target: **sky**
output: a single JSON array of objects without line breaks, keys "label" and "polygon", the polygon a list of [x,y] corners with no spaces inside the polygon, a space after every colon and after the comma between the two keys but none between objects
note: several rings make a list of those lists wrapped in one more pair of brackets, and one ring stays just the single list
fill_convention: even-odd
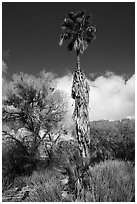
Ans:
[{"label": "sky", "polygon": [[[96,85],[97,88],[91,87],[90,114],[90,120],[106,119],[110,119],[114,120],[123,118],[125,117],[134,116],[135,108],[135,100],[134,102],[135,88],[134,86],[135,80],[135,7],[134,3],[120,2],[109,3],[103,2],[76,2],[62,2],[24,3],[6,2],[2,4],[2,42],[3,68],[7,78],[9,79],[13,73],[17,73],[22,72],[35,75],[44,70],[56,74],[56,80],[58,88],[67,92],[70,98],[72,79],[72,74],[76,68],[76,55],[74,51],[70,52],[67,51],[67,44],[60,47],[59,44],[59,40],[61,32],[61,25],[62,21],[70,11],[76,11],[84,9],[93,16],[93,25],[95,25],[97,30],[96,35],[96,39],[88,48],[81,57],[81,66],[85,72],[90,84]],[[73,103],[72,99],[69,100]]]}]

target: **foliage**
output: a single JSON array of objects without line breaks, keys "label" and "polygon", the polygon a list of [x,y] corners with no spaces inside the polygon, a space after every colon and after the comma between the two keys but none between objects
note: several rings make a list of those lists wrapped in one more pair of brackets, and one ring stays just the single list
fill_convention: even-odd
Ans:
[{"label": "foliage", "polygon": [[61,193],[62,187],[60,182],[61,176],[59,173],[52,170],[46,170],[42,172],[34,172],[31,177],[30,180],[30,182],[32,186],[32,191],[30,191],[29,196],[26,200],[28,202],[60,202],[62,198],[61,195]]},{"label": "foliage", "polygon": [[121,121],[98,121],[90,122],[90,146],[91,164],[94,164],[94,162],[98,162],[103,161],[107,159],[117,159],[133,161],[135,160],[135,121],[133,120],[125,119]]},{"label": "foliage", "polygon": [[135,178],[133,166],[132,167],[131,163],[126,163],[122,161],[114,161],[108,160],[110,161],[103,162],[98,164],[91,168],[90,172],[91,174],[90,183],[91,187],[90,194],[88,191],[87,196],[87,201],[90,202],[129,202],[134,201],[135,191]]},{"label": "foliage", "polygon": [[77,190],[82,191],[83,189],[80,184],[77,183],[77,177],[76,172],[80,172],[76,170],[76,169],[72,171],[73,166],[72,165],[68,167],[67,172],[68,178],[68,182],[65,184],[67,188],[66,187],[67,192],[66,197],[67,195],[67,199],[73,199],[68,201],[76,201],[83,202],[81,201],[92,202],[128,202],[135,201],[135,174],[133,165],[130,163],[116,160],[118,161],[107,160],[109,161],[101,162],[92,167],[89,167],[89,169],[84,169],[84,176],[83,181],[84,181],[83,185],[85,186],[84,190],[82,193],[82,197],[77,199],[76,194],[77,196]]},{"label": "foliage", "polygon": [[70,160],[74,157],[73,156],[77,151],[77,142],[74,140],[71,140],[67,141],[61,141],[59,142],[54,150],[54,158],[56,159],[54,159],[59,166],[63,166],[64,168],[68,163],[69,165]]},{"label": "foliage", "polygon": [[[65,200],[67,195],[68,198],[67,199],[71,199],[69,198],[70,196],[72,200],[73,198],[73,201],[86,201],[85,198],[85,192],[86,190],[89,186],[89,160],[85,158],[81,157],[81,156],[78,150],[73,156],[73,159],[72,157],[69,164],[66,164],[65,168],[64,166],[65,172],[62,173],[66,175],[67,175],[67,181],[65,181],[65,186],[64,190],[67,192],[65,197]],[[84,162],[84,166],[83,164]]]},{"label": "foliage", "polygon": [[116,158],[120,158],[122,159],[131,161],[135,161],[135,120],[134,120],[125,119],[120,122],[118,121],[116,124],[116,126],[118,130],[118,134],[116,138],[115,137],[115,142],[117,146],[115,149],[115,154]]},{"label": "foliage", "polygon": [[[135,120],[123,119],[125,120],[117,121],[96,121],[90,122],[89,127],[90,125],[90,164],[93,165],[100,162],[100,161],[104,161],[108,159],[118,159],[127,161],[128,160],[134,162],[135,158]],[[69,159],[69,158],[73,158],[73,155],[75,155],[77,147],[77,141],[75,137],[76,132],[74,130],[73,133],[74,140],[66,141],[62,141],[58,143],[54,154],[56,158],[56,161],[59,160],[61,165],[66,164]]]},{"label": "foliage", "polygon": [[[94,167],[90,168],[94,171],[90,173],[89,168],[83,169],[81,163],[81,162],[78,156],[77,148],[77,144],[76,140],[70,141],[63,141],[60,143],[58,143],[58,147],[57,156],[62,165],[64,169],[63,174],[67,176],[67,182],[64,178],[66,192],[64,198],[68,201],[93,201],[118,201],[127,201],[134,200],[134,174],[133,170],[134,152],[134,141],[135,133],[134,120],[125,119],[121,121],[115,121],[111,122],[107,121],[101,121],[91,122],[90,125],[91,140],[90,149],[90,165]],[[83,191],[82,185],[86,186],[81,199],[77,198],[77,191]],[[105,160],[112,159],[116,159],[118,158],[125,161],[129,160],[133,163],[125,163],[121,161],[107,161]],[[127,150],[126,154],[119,144],[119,142],[123,143]],[[96,169],[98,173],[99,166],[103,171],[102,175],[98,174],[96,176]],[[94,174],[94,178],[95,186],[88,183],[92,181],[90,181]],[[95,197],[95,189],[98,188],[101,186],[100,190],[97,190],[97,194]],[[81,183],[78,183],[79,174],[82,179]],[[109,181],[112,185],[109,190],[107,185],[108,185]],[[105,187],[106,188],[101,195],[101,188]],[[116,183],[116,189],[113,189],[114,183]],[[125,157],[121,157],[121,153],[122,151]],[[120,170],[121,174],[120,179],[118,176]],[[106,174],[111,177],[108,179],[105,175]],[[106,161],[105,163],[100,163],[100,161]],[[129,146],[132,148],[128,151]],[[89,193],[89,185],[91,190]],[[129,178],[125,181],[124,178]],[[98,183],[97,178],[100,179]],[[98,162],[98,165],[94,165]],[[115,198],[115,192],[117,193]],[[118,181],[121,182],[119,185]],[[106,182],[107,184],[103,184]]]},{"label": "foliage", "polygon": [[3,123],[9,125],[16,130],[23,127],[27,129],[32,134],[34,138],[40,140],[39,132],[41,129],[44,131],[45,135],[50,132],[50,130],[55,128],[59,122],[63,119],[63,112],[64,108],[63,97],[60,92],[56,91],[52,79],[48,74],[44,73],[40,77],[36,78],[36,77],[21,73],[21,74],[13,76],[13,81],[9,83],[8,91],[6,99],[4,97],[3,104]]},{"label": "foliage", "polygon": [[92,15],[87,15],[85,11],[81,11],[77,12],[70,12],[67,17],[63,20],[62,25],[62,31],[63,31],[60,38],[60,45],[64,44],[63,43],[63,41],[69,41],[68,48],[69,52],[70,51],[74,49],[80,53],[83,53],[86,48],[87,48],[88,44],[92,42],[95,38],[95,34],[96,30],[94,26],[92,25],[91,16]]},{"label": "foliage", "polygon": [[[13,80],[8,84],[4,93],[6,93],[3,98],[2,121],[3,119],[3,177],[9,174],[14,176],[19,174],[31,172],[36,164],[39,157],[39,148],[42,142],[44,142],[44,147],[49,157],[51,155],[53,147],[57,141],[60,135],[59,132],[62,126],[61,125],[64,117],[65,109],[64,95],[60,92],[56,90],[53,81],[53,76],[47,73],[42,72],[40,76],[36,77],[22,73],[13,75]],[[52,136],[56,132],[57,136],[55,140]]]},{"label": "foliage", "polygon": [[[24,185],[27,190],[28,188],[28,195],[24,201],[27,202],[62,202],[60,201],[67,202],[73,202],[77,201],[82,202],[83,200],[87,202],[128,202],[135,201],[135,178],[134,166],[130,162],[116,161],[109,160],[95,165],[92,167],[90,166],[88,170],[82,170],[87,173],[84,178],[85,191],[82,198],[76,200],[75,193],[77,189],[81,189],[77,182],[75,182],[77,177],[76,164],[78,164],[78,159],[74,159],[73,162],[71,159],[71,165],[66,166],[65,172],[63,168],[60,172],[57,168],[51,169],[46,169],[42,171],[36,171],[30,176],[24,176],[16,178],[11,188],[17,187],[21,189]],[[16,201],[15,199],[18,195],[14,197],[14,201]],[[3,195],[7,195],[8,192]]]},{"label": "foliage", "polygon": [[[62,173],[67,177],[61,181],[64,186],[64,201],[70,201],[77,202],[75,201],[84,202],[82,201],[91,202],[128,202],[135,201],[135,176],[134,167],[131,162],[127,162],[115,160],[108,160],[95,165],[93,167],[89,166],[86,167],[88,168],[83,169],[80,165],[80,161],[76,160],[73,160],[73,163],[71,160],[71,165],[66,166],[65,169],[66,171]],[[82,187],[80,182],[78,182],[79,180],[78,181],[79,176],[83,177],[82,181],[82,185],[84,185],[84,188]],[[78,191],[81,193],[81,197],[77,197],[78,193],[77,192]],[[78,174],[79,172],[83,173],[79,175]],[[77,169],[79,166],[79,170]]]},{"label": "foliage", "polygon": [[20,175],[30,175],[32,172],[36,167],[37,161],[35,157],[31,157],[28,152],[26,146],[21,142],[18,140],[13,139],[4,137],[4,138],[2,146],[2,190],[4,191],[13,184],[15,178]]},{"label": "foliage", "polygon": [[[135,120],[123,119],[125,120],[117,121],[105,121],[107,120],[99,121],[94,121],[89,123],[90,129],[90,164],[93,165],[100,162],[100,161],[104,161],[108,159],[118,159],[126,161],[128,160],[134,162],[135,160]],[[75,137],[76,133],[73,129],[73,134],[74,140],[68,141],[62,141],[57,144],[57,148],[54,149],[56,149],[55,154],[59,160],[62,164],[67,162],[68,161],[68,157],[74,157],[71,155],[75,154],[77,146],[76,135]]]},{"label": "foliage", "polygon": [[[51,170],[38,171],[34,171],[32,175],[30,176],[25,176],[17,177],[14,181],[11,189],[4,192],[3,197],[4,199],[2,200],[8,201],[9,197],[11,198],[10,201],[19,202],[24,202],[22,201],[29,202],[50,202],[55,201],[57,202],[62,200],[61,192],[62,190],[62,186],[60,181],[62,177],[62,175],[58,172],[54,170],[50,169]],[[13,194],[14,192],[14,196]]]}]

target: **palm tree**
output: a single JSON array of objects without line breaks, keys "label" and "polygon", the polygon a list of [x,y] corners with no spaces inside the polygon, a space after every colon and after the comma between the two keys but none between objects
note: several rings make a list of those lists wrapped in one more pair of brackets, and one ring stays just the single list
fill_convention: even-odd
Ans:
[{"label": "palm tree", "polygon": [[59,45],[62,45],[64,41],[69,41],[68,46],[68,50],[71,51],[74,49],[76,51],[77,59],[77,69],[80,69],[80,54],[83,54],[84,50],[87,48],[88,44],[92,42],[96,37],[95,35],[96,29],[92,24],[91,17],[91,15],[87,15],[85,11],[80,11],[82,12],[75,12],[77,13],[71,12],[69,13],[67,17],[63,20],[62,25],[62,31],[63,31],[61,35]]},{"label": "palm tree", "polygon": [[[82,162],[82,166],[77,166],[79,170],[78,171],[78,175],[77,182],[75,183],[77,191],[76,199],[80,199],[83,197],[82,192],[85,192],[83,184],[83,172],[82,168],[87,166],[86,165],[86,159],[89,160],[89,145],[90,143],[88,131],[89,127],[88,125],[89,121],[89,115],[88,111],[89,101],[89,93],[90,89],[85,75],[83,70],[80,67],[80,56],[88,46],[88,44],[92,42],[95,38],[95,34],[96,30],[94,26],[92,25],[91,16],[87,15],[85,11],[80,11],[82,12],[70,12],[67,17],[63,20],[62,25],[62,32],[59,45],[62,45],[64,41],[68,41],[68,50],[71,51],[74,49],[76,51],[77,61],[77,69],[74,73],[73,78],[72,93],[71,95],[74,100],[75,98],[75,107],[73,115],[73,117],[76,127],[76,135],[78,143],[78,149],[81,157],[83,161]],[[79,183],[80,185],[80,191],[78,190],[79,188]]]},{"label": "palm tree", "polygon": [[77,59],[77,71],[75,71],[73,78],[72,94],[72,98],[75,99],[75,109],[73,114],[73,118],[76,124],[77,140],[78,140],[79,148],[80,151],[82,156],[84,157],[88,156],[88,145],[89,141],[88,134],[88,115],[89,93],[89,86],[84,73],[82,69],[81,71],[80,64],[80,54],[82,54],[87,47],[89,43],[91,43],[96,37],[95,35],[96,29],[92,24],[92,20],[91,15],[87,15],[85,11],[81,11],[74,13],[75,12],[70,12],[67,17],[63,20],[62,25],[62,31],[63,31],[61,35],[59,45],[62,45],[64,41],[69,41],[68,46],[68,50],[71,51],[74,49],[76,51]]}]

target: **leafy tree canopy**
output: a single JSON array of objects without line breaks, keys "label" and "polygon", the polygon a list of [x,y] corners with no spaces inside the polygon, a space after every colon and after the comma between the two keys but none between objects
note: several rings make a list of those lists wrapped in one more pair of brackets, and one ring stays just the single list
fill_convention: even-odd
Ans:
[{"label": "leafy tree canopy", "polygon": [[14,134],[18,132],[21,128],[25,128],[25,131],[27,131],[23,137],[27,139],[31,135],[35,147],[38,147],[40,143],[49,133],[55,129],[57,129],[62,122],[64,117],[65,110],[66,104],[64,100],[64,96],[62,92],[55,90],[56,87],[53,79],[53,75],[49,73],[42,72],[38,77],[22,73],[13,75],[12,81],[7,85],[5,92],[6,94],[3,99],[3,106],[2,113],[3,125],[4,131],[10,128],[10,132],[9,136],[11,136],[11,130],[13,130]]}]

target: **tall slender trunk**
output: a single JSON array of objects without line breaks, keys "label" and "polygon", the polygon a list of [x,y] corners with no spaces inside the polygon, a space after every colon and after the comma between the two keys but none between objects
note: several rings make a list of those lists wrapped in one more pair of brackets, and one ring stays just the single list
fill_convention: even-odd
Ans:
[{"label": "tall slender trunk", "polygon": [[80,53],[78,49],[76,53],[77,55],[77,70],[80,70]]},{"label": "tall slender trunk", "polygon": [[85,201],[85,188],[83,184],[84,183],[83,180],[85,174],[87,174],[86,170],[82,170],[85,168],[86,169],[88,165],[89,157],[89,140],[88,123],[89,115],[88,111],[89,103],[89,93],[90,89],[85,75],[83,70],[80,67],[80,53],[78,49],[76,53],[77,55],[77,69],[74,73],[73,78],[72,93],[72,97],[75,101],[75,107],[73,115],[73,119],[75,123],[76,129],[76,136],[78,144],[78,149],[81,160],[82,158],[82,163],[77,165],[77,172],[78,176],[76,184],[77,193],[76,194],[77,201]]}]

